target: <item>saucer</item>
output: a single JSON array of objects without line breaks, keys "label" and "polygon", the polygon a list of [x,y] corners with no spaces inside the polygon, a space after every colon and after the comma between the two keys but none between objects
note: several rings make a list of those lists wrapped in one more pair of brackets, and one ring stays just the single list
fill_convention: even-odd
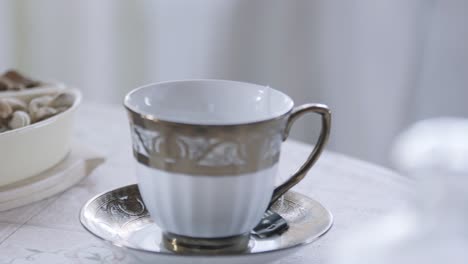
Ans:
[{"label": "saucer", "polygon": [[293,253],[302,247],[315,241],[325,234],[332,227],[333,217],[329,210],[315,200],[297,192],[290,191],[274,204],[271,209],[282,216],[289,223],[289,229],[280,235],[271,236],[266,238],[251,236],[248,250],[243,253],[214,255],[182,255],[173,253],[164,248],[161,229],[151,220],[140,195],[138,187],[134,184],[117,189],[98,195],[87,202],[83,207],[80,214],[80,220],[84,228],[98,238],[108,243],[119,256],[130,262],[181,264],[186,263],[270,263]]}]

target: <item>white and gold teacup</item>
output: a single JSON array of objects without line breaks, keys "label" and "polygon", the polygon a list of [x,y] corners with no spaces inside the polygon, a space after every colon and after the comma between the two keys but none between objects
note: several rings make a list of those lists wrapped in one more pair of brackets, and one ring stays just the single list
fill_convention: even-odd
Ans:
[{"label": "white and gold teacup", "polygon": [[[133,144],[133,151],[137,164],[138,185],[145,204],[152,218],[165,234],[166,246],[173,251],[190,252],[206,249],[220,250],[226,252],[246,249],[249,232],[258,224],[269,205],[301,180],[319,157],[327,141],[330,130],[331,115],[327,106],[320,104],[306,104],[295,108],[292,99],[284,93],[265,86],[240,82],[220,80],[183,80],[151,84],[136,89],[127,94],[124,104],[129,115]],[[306,113],[317,113],[323,118],[320,138],[304,165],[289,180],[275,188],[275,181],[282,142],[286,139],[294,120]]]}]

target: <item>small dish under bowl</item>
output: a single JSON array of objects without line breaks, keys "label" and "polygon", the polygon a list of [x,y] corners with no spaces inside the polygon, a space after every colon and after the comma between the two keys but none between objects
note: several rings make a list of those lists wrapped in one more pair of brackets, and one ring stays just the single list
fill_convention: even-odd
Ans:
[{"label": "small dish under bowl", "polygon": [[70,150],[71,143],[73,119],[75,112],[81,101],[81,94],[79,90],[75,89],[63,89],[57,86],[53,86],[48,89],[38,88],[20,92],[6,92],[0,93],[0,97],[14,97],[27,100],[35,96],[53,94],[59,92],[71,93],[74,97],[74,101],[72,106],[66,110],[54,116],[30,125],[20,128],[0,133],[0,186],[7,185],[36,175],[54,166],[64,159]]}]

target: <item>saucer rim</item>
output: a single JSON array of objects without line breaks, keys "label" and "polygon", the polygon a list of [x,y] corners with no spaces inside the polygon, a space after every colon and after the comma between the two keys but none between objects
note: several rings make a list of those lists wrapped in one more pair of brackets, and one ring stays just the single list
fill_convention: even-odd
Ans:
[{"label": "saucer rim", "polygon": [[140,248],[124,245],[115,241],[110,240],[98,235],[89,229],[84,222],[84,210],[99,197],[110,192],[128,188],[134,185],[138,186],[138,184],[130,184],[99,193],[88,200],[81,208],[78,216],[81,226],[90,234],[102,241],[123,250],[128,250],[140,252],[152,255],[156,255],[170,257],[187,257],[194,258],[192,257],[202,258],[211,257],[209,258],[218,257],[234,257],[257,256],[297,249],[310,244],[320,239],[330,231],[334,225],[334,217],[330,210],[323,205],[318,201],[308,196],[296,191],[287,191],[289,192],[299,194],[315,201],[326,211],[331,221],[323,233],[311,239],[307,239],[304,241],[295,245],[276,249],[258,252],[216,254],[217,255],[203,254],[193,254],[189,253],[185,254],[177,254],[170,252],[158,252]]}]

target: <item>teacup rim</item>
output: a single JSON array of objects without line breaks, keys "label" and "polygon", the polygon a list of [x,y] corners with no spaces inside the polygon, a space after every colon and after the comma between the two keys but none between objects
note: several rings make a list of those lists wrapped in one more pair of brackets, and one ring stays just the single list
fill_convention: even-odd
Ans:
[{"label": "teacup rim", "polygon": [[[147,84],[139,86],[133,89],[126,94],[123,101],[123,105],[128,112],[143,119],[160,124],[180,126],[210,127],[229,127],[242,126],[259,125],[267,123],[276,121],[282,119],[287,116],[291,113],[294,107],[294,100],[289,96],[285,93],[279,90],[273,88],[267,85],[263,85],[254,83],[240,81],[221,79],[211,79],[196,78],[192,79],[182,79],[154,82]],[[142,89],[152,86],[172,83],[191,82],[200,82],[202,81],[209,82],[213,81],[220,82],[228,82],[240,84],[244,84],[257,86],[262,87],[267,87],[279,93],[283,96],[287,98],[291,103],[287,111],[278,115],[268,118],[252,121],[240,122],[224,123],[220,124],[208,123],[199,123],[201,124],[187,122],[175,121],[156,117],[155,115],[143,113],[132,108],[128,103],[130,96],[135,93]]]}]

